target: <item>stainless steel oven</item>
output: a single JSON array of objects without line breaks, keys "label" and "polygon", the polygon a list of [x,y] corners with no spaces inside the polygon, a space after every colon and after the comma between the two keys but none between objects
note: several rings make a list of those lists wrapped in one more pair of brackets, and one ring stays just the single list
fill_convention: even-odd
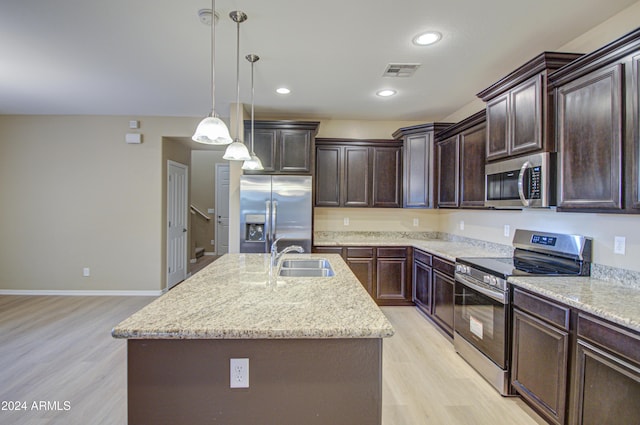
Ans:
[{"label": "stainless steel oven", "polygon": [[457,352],[503,395],[511,395],[510,384],[511,315],[509,285],[506,279],[514,275],[540,276],[545,275],[590,275],[591,239],[576,235],[569,235],[516,229],[513,241],[514,253],[512,257],[485,258],[487,257],[460,258],[456,260],[454,307],[454,346]]},{"label": "stainless steel oven", "polygon": [[545,208],[555,205],[555,154],[545,152],[522,157],[513,158],[492,163],[485,165],[485,206],[497,208]]}]

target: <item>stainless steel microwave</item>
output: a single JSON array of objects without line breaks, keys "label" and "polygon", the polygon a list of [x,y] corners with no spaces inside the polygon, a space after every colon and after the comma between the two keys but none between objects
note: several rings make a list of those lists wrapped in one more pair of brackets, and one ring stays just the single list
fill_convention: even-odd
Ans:
[{"label": "stainless steel microwave", "polygon": [[485,206],[497,208],[546,208],[555,205],[555,173],[556,168],[555,153],[545,152],[521,157],[513,158],[488,164],[485,167]]}]

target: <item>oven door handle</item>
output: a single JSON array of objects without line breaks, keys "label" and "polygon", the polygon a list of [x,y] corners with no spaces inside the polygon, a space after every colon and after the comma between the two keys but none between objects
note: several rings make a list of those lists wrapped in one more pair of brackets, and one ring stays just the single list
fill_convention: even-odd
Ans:
[{"label": "oven door handle", "polygon": [[497,291],[481,286],[473,282],[464,276],[456,273],[456,280],[465,286],[482,294],[494,300],[499,302],[504,305],[508,305],[507,298],[507,292]]},{"label": "oven door handle", "polygon": [[528,169],[531,165],[530,161],[525,161],[520,170],[518,178],[518,193],[523,206],[527,207],[530,206],[530,200],[525,197],[524,190],[524,177],[527,167]]}]

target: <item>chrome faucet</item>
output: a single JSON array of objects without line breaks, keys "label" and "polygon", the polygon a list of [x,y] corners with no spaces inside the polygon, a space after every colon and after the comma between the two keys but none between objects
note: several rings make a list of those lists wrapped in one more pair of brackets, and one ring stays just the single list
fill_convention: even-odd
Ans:
[{"label": "chrome faucet", "polygon": [[280,237],[273,241],[271,245],[269,272],[269,279],[271,283],[275,282],[280,271],[283,259],[283,255],[289,252],[295,251],[299,253],[303,253],[304,249],[300,246],[296,245],[287,246],[279,253],[277,249],[277,242],[284,237]]}]

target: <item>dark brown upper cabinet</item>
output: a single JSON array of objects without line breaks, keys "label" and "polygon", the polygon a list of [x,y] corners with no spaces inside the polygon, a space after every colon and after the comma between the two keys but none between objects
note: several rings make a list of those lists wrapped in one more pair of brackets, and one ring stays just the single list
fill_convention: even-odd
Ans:
[{"label": "dark brown upper cabinet", "polygon": [[[312,169],[315,137],[317,133],[319,122],[285,121],[254,121],[254,128],[255,139],[254,144],[254,151],[263,164],[264,170],[258,171],[245,171],[246,174],[312,174]],[[252,138],[250,121],[244,121],[245,142],[250,151]]]},{"label": "dark brown upper cabinet", "polygon": [[581,54],[549,52],[545,51],[477,95],[486,103],[486,160],[490,161],[512,156],[516,156],[535,151],[555,151],[553,132],[553,105],[547,85],[548,75],[555,70],[579,58]]},{"label": "dark brown upper cabinet", "polygon": [[556,138],[558,146],[558,211],[619,212],[640,213],[640,200],[638,190],[640,179],[638,163],[639,153],[639,88],[640,33],[639,29],[575,61],[551,75],[549,81],[554,93],[556,105]]},{"label": "dark brown upper cabinet", "polygon": [[315,206],[322,207],[390,207],[397,208],[402,206],[402,146],[400,142],[393,140],[370,140],[318,139],[316,143],[315,186]]},{"label": "dark brown upper cabinet", "polygon": [[436,170],[435,163],[435,147],[434,142],[435,134],[449,127],[452,123],[429,123],[416,126],[401,128],[393,133],[393,138],[403,141],[404,151],[404,168],[402,181],[403,185],[403,200],[402,204],[404,208],[434,208],[436,204],[435,191]]},{"label": "dark brown upper cabinet", "polygon": [[438,207],[453,208],[480,208],[484,207],[485,190],[484,181],[486,134],[486,111],[481,111],[439,133],[436,137],[438,180]]}]

